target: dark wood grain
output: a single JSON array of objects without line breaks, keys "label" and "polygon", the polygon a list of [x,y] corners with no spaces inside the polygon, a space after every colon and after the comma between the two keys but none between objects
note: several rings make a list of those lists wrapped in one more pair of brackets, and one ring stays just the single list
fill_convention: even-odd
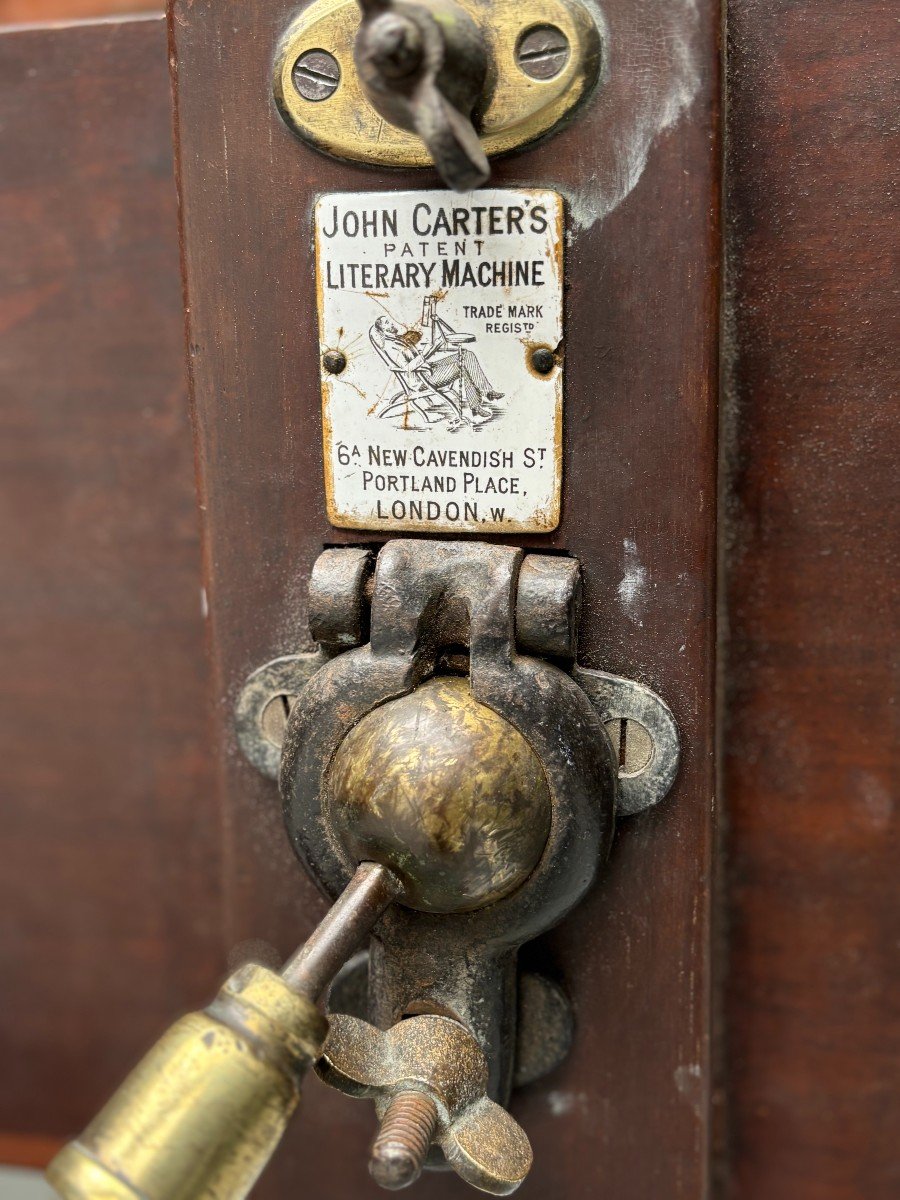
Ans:
[{"label": "dark wood grain", "polygon": [[136,12],[147,13],[156,6],[146,0],[0,0],[0,24],[20,24],[67,20],[87,20],[100,17],[107,17]]},{"label": "dark wood grain", "polygon": [[[515,1107],[536,1146],[536,1166],[523,1196],[675,1199],[703,1196],[707,1185],[709,1110],[710,869],[714,815],[712,772],[719,142],[717,132],[718,6],[609,0],[611,78],[578,121],[543,147],[496,164],[495,182],[558,186],[592,203],[634,167],[641,176],[627,198],[573,238],[568,253],[566,475],[563,524],[554,536],[531,541],[580,555],[587,577],[584,661],[639,677],[670,699],[684,733],[685,762],[678,788],[662,809],[624,826],[604,882],[540,952],[560,967],[577,1009],[579,1032],[574,1054],[555,1076],[518,1097]],[[311,565],[324,544],[353,540],[325,522],[310,213],[320,191],[434,186],[433,174],[393,174],[337,163],[300,144],[274,111],[268,85],[273,49],[289,14],[281,0],[178,0],[171,12],[191,358],[227,829],[228,941],[257,937],[284,954],[307,933],[324,906],[287,847],[275,789],[240,760],[231,725],[232,703],[248,671],[275,655],[307,646],[305,587]],[[376,1194],[363,1165],[373,1117],[366,1107],[311,1085],[304,1113],[259,1191],[259,1196],[290,1196],[301,1178],[312,1194],[345,1197]],[[669,95],[672,128],[655,138],[642,174],[633,114],[657,90]],[[430,1197],[461,1194],[454,1180],[431,1176],[419,1189]],[[665,89],[675,58],[682,64],[682,84]],[[678,119],[679,98],[693,97]]]},{"label": "dark wood grain", "polygon": [[34,1159],[85,1123],[135,1060],[174,1015],[208,996],[223,969],[218,927],[220,843],[209,736],[198,545],[185,379],[164,22],[155,20],[2,33],[0,41],[0,721],[2,860],[0,875],[0,1118],[3,1155]]},{"label": "dark wood grain", "polygon": [[735,1200],[887,1200],[900,1192],[900,900],[898,894],[897,572],[900,531],[897,512],[898,396],[897,208],[893,190],[898,152],[895,72],[900,43],[894,6],[874,0],[855,5],[733,0],[729,10],[730,132],[728,191],[733,335],[728,527],[728,651],[724,778],[730,826],[731,971],[727,997],[727,1056],[732,1141],[727,1194]]}]

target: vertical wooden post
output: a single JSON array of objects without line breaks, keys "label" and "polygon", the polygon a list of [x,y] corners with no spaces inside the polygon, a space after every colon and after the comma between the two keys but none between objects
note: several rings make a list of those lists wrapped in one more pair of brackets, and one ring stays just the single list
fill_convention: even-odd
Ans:
[{"label": "vertical wooden post", "polygon": [[[711,867],[715,813],[713,762],[717,380],[719,284],[719,6],[710,2],[609,0],[602,5],[606,59],[603,84],[570,126],[541,145],[494,163],[492,184],[558,187],[568,202],[565,469],[563,522],[554,534],[513,540],[579,555],[588,580],[582,661],[643,679],[672,703],[684,737],[684,766],[675,791],[661,808],[623,825],[608,870],[589,901],[528,956],[557,966],[575,1003],[579,1030],[572,1056],[554,1077],[517,1096],[514,1106],[537,1151],[530,1193],[536,1197],[696,1200],[707,1193],[710,1134],[710,969]],[[258,777],[237,752],[231,722],[233,701],[247,673],[273,656],[307,647],[305,587],[310,567],[323,545],[367,539],[328,526],[323,503],[319,377],[311,219],[314,198],[325,191],[436,187],[434,173],[390,172],[341,163],[318,154],[289,133],[275,110],[269,85],[274,47],[293,10],[281,0],[173,0],[170,11],[190,361],[221,744],[221,780],[226,822],[231,942],[262,939],[283,954],[311,927],[323,906],[287,846],[275,786]],[[323,1090],[260,1187],[259,1196],[286,1197],[302,1184],[311,1194],[350,1199],[366,1187],[365,1150],[373,1125],[365,1108]],[[422,1187],[430,1197],[458,1195],[457,1182],[435,1175]]]}]

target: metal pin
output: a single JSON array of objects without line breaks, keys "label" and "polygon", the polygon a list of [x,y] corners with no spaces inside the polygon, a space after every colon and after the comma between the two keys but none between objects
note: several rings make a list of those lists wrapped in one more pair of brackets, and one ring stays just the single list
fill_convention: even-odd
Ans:
[{"label": "metal pin", "polygon": [[377,863],[369,862],[360,865],[349,883],[307,941],[287,962],[281,970],[281,976],[294,991],[316,1000],[367,935],[387,908],[402,893],[402,885],[389,869]]}]

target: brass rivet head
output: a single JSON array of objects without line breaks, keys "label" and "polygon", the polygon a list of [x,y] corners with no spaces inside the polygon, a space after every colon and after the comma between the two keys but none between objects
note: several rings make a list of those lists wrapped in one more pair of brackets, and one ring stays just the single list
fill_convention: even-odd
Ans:
[{"label": "brass rivet head", "polygon": [[569,61],[570,49],[568,38],[558,27],[550,24],[535,25],[523,33],[516,46],[516,62],[520,69],[532,79],[544,81],[552,79],[559,75]]},{"label": "brass rivet head", "polygon": [[531,363],[532,367],[538,374],[547,375],[553,371],[556,361],[552,350],[546,347],[537,347],[532,351],[531,358]]},{"label": "brass rivet head", "polygon": [[345,355],[342,351],[336,350],[330,350],[325,352],[322,361],[324,369],[327,373],[337,375],[342,373],[345,369],[347,365],[347,360]]},{"label": "brass rivet head", "polygon": [[292,71],[292,80],[295,88],[299,95],[308,101],[317,102],[328,99],[336,90],[340,82],[341,75],[340,66],[332,54],[320,49],[314,49],[304,53],[295,62]]}]

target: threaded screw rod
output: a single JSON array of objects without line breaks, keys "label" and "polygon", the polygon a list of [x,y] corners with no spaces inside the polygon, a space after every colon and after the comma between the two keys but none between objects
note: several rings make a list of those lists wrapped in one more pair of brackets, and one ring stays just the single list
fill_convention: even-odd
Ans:
[{"label": "threaded screw rod", "polygon": [[381,1120],[381,1126],[372,1146],[369,1167],[372,1178],[382,1187],[389,1190],[398,1190],[410,1185],[419,1178],[433,1138],[438,1118],[437,1106],[426,1093],[409,1091],[399,1093],[392,1098]]}]

